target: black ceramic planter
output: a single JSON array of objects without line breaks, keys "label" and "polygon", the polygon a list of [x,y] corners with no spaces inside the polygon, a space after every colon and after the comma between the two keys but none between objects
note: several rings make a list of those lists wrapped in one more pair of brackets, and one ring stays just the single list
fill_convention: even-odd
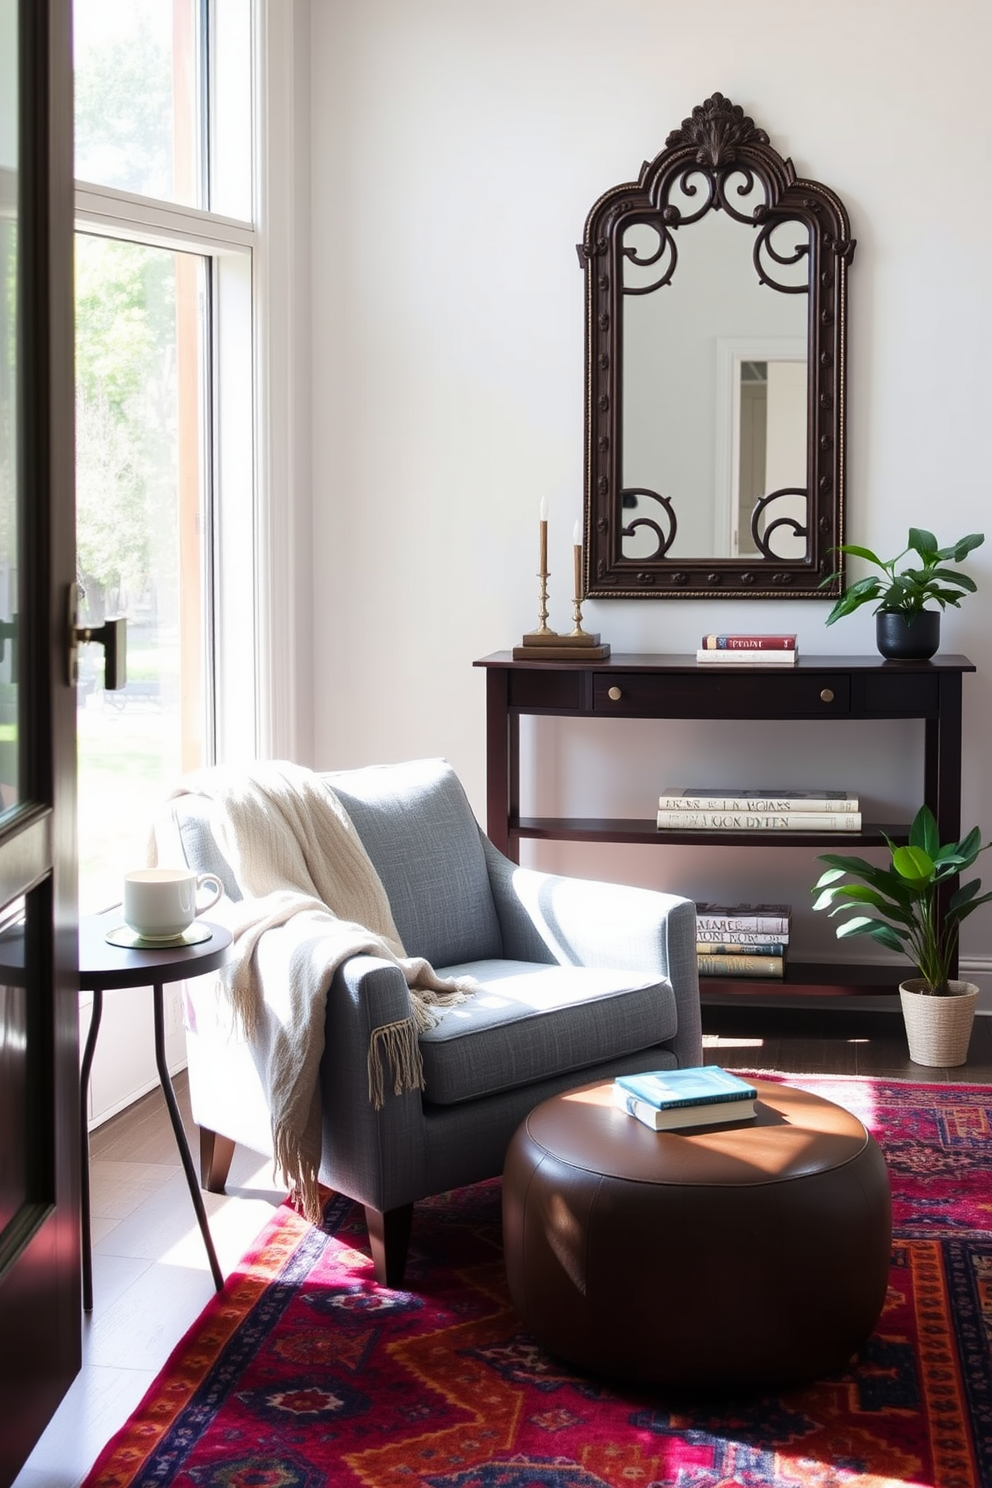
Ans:
[{"label": "black ceramic planter", "polygon": [[899,612],[883,612],[876,613],[876,639],[877,649],[884,658],[897,660],[928,659],[938,651],[940,638],[940,611],[923,611],[913,616],[907,616]]}]

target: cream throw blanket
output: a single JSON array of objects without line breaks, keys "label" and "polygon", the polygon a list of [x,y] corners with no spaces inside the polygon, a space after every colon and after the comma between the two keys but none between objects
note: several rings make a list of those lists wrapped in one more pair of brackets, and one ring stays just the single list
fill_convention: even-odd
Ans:
[{"label": "cream throw blanket", "polygon": [[[233,959],[223,972],[223,982],[252,1049],[269,1101],[276,1166],[301,1199],[307,1219],[319,1224],[321,1215],[317,1179],[322,1148],[318,1069],[324,1046],[325,1004],[335,971],[350,957],[365,953],[399,965],[410,990],[411,1016],[373,1031],[369,1051],[369,1096],[375,1109],[383,1105],[387,1065],[395,1094],[424,1086],[417,1033],[433,1025],[447,1008],[466,999],[474,983],[440,979],[426,960],[405,955],[382,884],[344,808],[327,784],[311,771],[286,761],[260,762],[243,773],[220,767],[189,775],[172,795],[196,793],[211,799],[213,831],[246,897],[238,903],[223,898],[210,916],[226,924],[234,936]],[[162,859],[162,840],[152,854]]]}]

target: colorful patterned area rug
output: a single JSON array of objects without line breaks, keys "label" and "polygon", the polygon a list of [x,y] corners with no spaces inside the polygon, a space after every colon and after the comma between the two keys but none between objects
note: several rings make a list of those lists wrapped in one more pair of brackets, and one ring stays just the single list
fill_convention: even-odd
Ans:
[{"label": "colorful patterned area rug", "polygon": [[873,1337],[849,1368],[806,1388],[739,1399],[680,1401],[583,1377],[544,1354],[522,1330],[510,1306],[501,1263],[499,1181],[459,1190],[418,1205],[405,1291],[382,1290],[372,1280],[360,1208],[334,1195],[328,1199],[323,1230],[309,1227],[285,1205],[176,1351],[136,1413],[102,1453],[84,1488],[516,1488],[962,1488],[992,1485],[992,1088],[808,1076],[781,1077],[855,1110],[883,1146],[892,1178],[895,1235],[887,1303]]}]

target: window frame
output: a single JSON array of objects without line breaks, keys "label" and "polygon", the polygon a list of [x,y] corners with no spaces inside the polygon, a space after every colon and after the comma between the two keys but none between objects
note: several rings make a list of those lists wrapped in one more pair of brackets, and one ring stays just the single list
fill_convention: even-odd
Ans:
[{"label": "window frame", "polygon": [[[252,127],[253,222],[188,205],[147,197],[79,179],[75,183],[75,231],[195,255],[208,264],[205,328],[205,371],[208,378],[203,507],[206,517],[203,584],[204,648],[204,746],[205,764],[258,757],[266,731],[261,697],[258,637],[265,630],[259,619],[260,597],[269,589],[259,578],[259,474],[260,470],[258,332],[260,310],[256,269],[258,250],[258,121],[263,102],[261,22],[268,9],[263,0],[250,0]],[[246,493],[243,471],[238,482],[238,500],[226,480],[219,449],[220,431],[230,422],[222,363],[237,359],[251,366],[250,386],[235,416],[250,424],[250,489]],[[251,585],[225,585],[220,533],[226,519],[230,529],[250,527]],[[219,317],[225,270],[233,267],[247,275],[248,295],[239,317]],[[250,670],[249,701],[236,706],[219,681],[229,668],[243,675]],[[197,11],[208,31],[203,44],[203,77],[210,67],[211,0],[203,0]],[[211,110],[201,107],[201,149],[205,170]]]}]

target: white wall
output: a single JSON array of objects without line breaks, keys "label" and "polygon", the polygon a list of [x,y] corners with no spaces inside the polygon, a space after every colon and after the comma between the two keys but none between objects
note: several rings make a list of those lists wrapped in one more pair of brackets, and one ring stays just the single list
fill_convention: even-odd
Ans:
[{"label": "white wall", "polygon": [[[582,504],[583,282],[575,252],[588,210],[604,189],[633,177],[697,103],[718,89],[744,107],[800,172],[830,184],[847,204],[858,246],[850,277],[848,539],[894,554],[911,524],[932,525],[944,542],[989,523],[990,332],[987,59],[992,48],[992,9],[985,0],[838,0],[827,10],[806,0],[712,0],[707,6],[592,0],[311,0],[314,762],[324,768],[442,753],[457,767],[481,817],[484,811],[484,676],[472,660],[511,645],[536,621],[537,514],[542,495],[550,501],[551,624],[570,625],[571,531]],[[659,787],[673,782],[803,774],[795,783],[855,786],[874,808],[905,812],[919,800],[921,729],[878,725],[835,733],[758,725],[733,729],[598,722],[577,730],[546,720],[535,730],[526,781],[544,810],[649,815]],[[867,612],[826,631],[827,602],[619,602],[589,604],[585,619],[619,650],[692,651],[703,629],[795,629],[805,653],[873,652],[873,622]],[[744,849],[722,852],[549,846],[531,856],[544,865],[675,888],[698,897],[806,897],[809,857]],[[971,654],[980,672],[965,678],[964,822],[992,834],[987,758],[991,705],[992,539],[970,565],[981,593],[945,617],[943,650]],[[992,967],[992,918],[983,910],[964,929],[965,959]],[[803,916],[802,945],[838,952],[828,924]]]}]

